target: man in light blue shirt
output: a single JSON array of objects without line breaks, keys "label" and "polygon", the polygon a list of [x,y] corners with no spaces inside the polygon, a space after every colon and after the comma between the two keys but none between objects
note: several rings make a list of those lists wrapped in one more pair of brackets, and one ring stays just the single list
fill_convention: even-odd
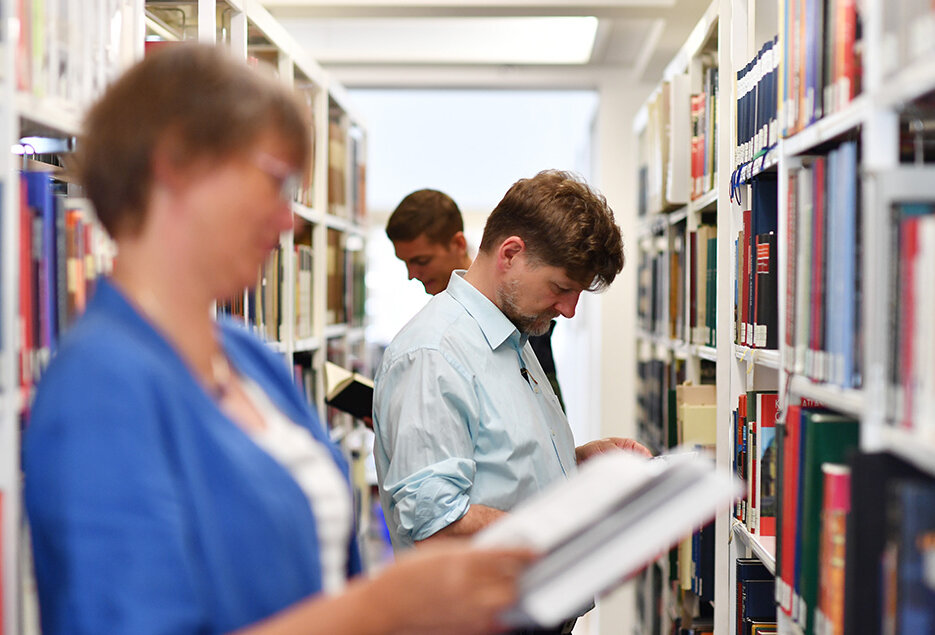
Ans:
[{"label": "man in light blue shirt", "polygon": [[623,267],[621,234],[603,197],[567,172],[547,171],[515,183],[488,218],[478,255],[468,270],[453,272],[447,289],[434,297],[400,332],[387,349],[377,373],[374,403],[375,457],[381,500],[395,548],[406,548],[433,536],[471,535],[556,480],[574,473],[577,463],[614,446],[649,454],[639,443],[623,439],[603,439],[576,448],[565,415],[527,341],[529,335],[545,332],[555,316],[573,317],[581,291],[606,288]]}]

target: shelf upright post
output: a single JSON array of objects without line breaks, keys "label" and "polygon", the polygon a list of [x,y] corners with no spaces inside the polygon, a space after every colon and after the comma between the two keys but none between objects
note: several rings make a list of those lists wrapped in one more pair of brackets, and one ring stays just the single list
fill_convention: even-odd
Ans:
[{"label": "shelf upright post", "polygon": [[198,0],[197,12],[198,20],[198,41],[202,43],[215,44],[217,40],[217,5],[216,0]]},{"label": "shelf upright post", "polygon": [[19,616],[19,601],[18,548],[21,523],[18,406],[17,351],[18,286],[19,182],[16,163],[9,149],[17,139],[16,120],[16,79],[13,55],[17,48],[18,34],[8,8],[0,8],[0,49],[4,49],[1,57],[3,66],[0,87],[0,149],[0,182],[2,186],[2,198],[0,204],[0,320],[2,331],[0,335],[0,566],[0,611],[2,618],[0,629],[8,633],[18,632]]},{"label": "shelf upright post", "polygon": [[[294,232],[291,228],[280,236],[280,245],[282,249],[282,269],[284,276],[282,281],[283,291],[282,307],[280,313],[280,341],[284,346],[283,355],[286,363],[291,372],[293,365],[293,356],[295,348],[295,328],[296,312],[295,303],[296,293],[295,289],[297,264],[294,254]],[[295,84],[295,69],[294,60],[285,52],[280,50],[277,57],[278,73],[280,80],[293,91]]]},{"label": "shelf upright post", "polygon": [[[719,273],[716,284],[717,405],[718,421],[716,451],[716,462],[719,469],[730,470],[730,428],[727,424],[731,410],[731,373],[735,363],[731,335],[732,293],[730,276],[724,275],[730,269],[732,240],[731,236],[730,177],[732,162],[731,141],[736,123],[733,119],[734,108],[717,107],[717,133],[716,146],[718,171],[715,186],[717,190],[717,246],[716,269]],[[715,561],[714,628],[716,634],[730,633],[730,546],[731,514],[726,510],[717,516],[715,522]],[[727,97],[729,104],[735,99],[731,56],[733,0],[718,0],[718,91],[722,98]]]},{"label": "shelf upright post", "polygon": [[244,11],[233,10],[230,20],[230,46],[231,52],[236,58],[246,60],[248,53],[248,48],[247,44],[248,40],[247,15]]}]

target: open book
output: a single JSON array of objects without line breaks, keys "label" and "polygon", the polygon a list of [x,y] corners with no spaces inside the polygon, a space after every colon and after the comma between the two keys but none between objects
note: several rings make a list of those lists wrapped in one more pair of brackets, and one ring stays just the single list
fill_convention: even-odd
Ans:
[{"label": "open book", "polygon": [[351,371],[331,362],[326,361],[324,367],[325,395],[325,402],[329,405],[360,419],[372,417],[374,384],[372,380],[358,373]]},{"label": "open book", "polygon": [[520,600],[504,617],[506,624],[519,627],[529,625],[553,626],[581,612],[594,598],[626,580],[731,504],[743,491],[742,483],[727,472],[717,471],[711,460],[697,453],[674,454],[649,460],[622,451],[598,456],[584,463],[573,477],[554,484],[475,536],[477,546],[528,546],[544,555],[525,571],[520,582]]}]

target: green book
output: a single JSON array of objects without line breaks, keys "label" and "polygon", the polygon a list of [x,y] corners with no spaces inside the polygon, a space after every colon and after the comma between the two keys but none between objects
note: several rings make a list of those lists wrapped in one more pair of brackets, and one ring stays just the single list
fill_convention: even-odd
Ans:
[{"label": "green book", "polygon": [[800,465],[800,514],[798,543],[801,568],[799,570],[798,584],[803,606],[799,619],[807,635],[814,635],[814,618],[819,586],[819,551],[823,487],[823,475],[821,467],[823,463],[846,463],[850,457],[859,447],[859,423],[852,418],[818,409],[802,409],[803,435],[802,465]]}]

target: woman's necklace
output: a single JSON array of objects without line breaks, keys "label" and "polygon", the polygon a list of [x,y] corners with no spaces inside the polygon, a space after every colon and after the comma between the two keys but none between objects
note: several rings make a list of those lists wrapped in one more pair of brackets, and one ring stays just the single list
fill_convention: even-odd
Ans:
[{"label": "woman's necklace", "polygon": [[234,379],[232,370],[226,355],[222,352],[218,352],[213,355],[211,359],[211,384],[209,390],[214,398],[218,401],[223,400],[229,393],[232,387]]}]

